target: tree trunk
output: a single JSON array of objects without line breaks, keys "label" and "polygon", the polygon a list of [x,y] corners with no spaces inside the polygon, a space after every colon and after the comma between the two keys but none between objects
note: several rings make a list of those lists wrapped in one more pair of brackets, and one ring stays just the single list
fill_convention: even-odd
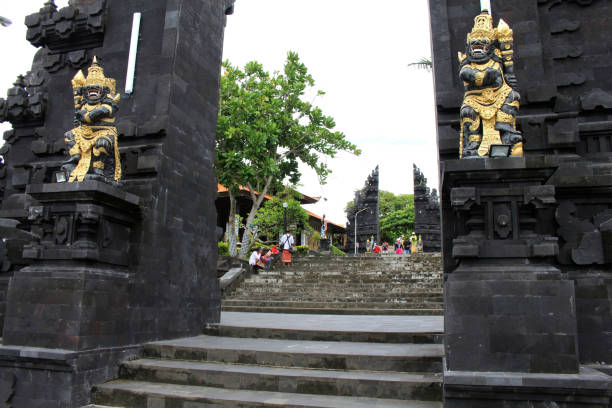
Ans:
[{"label": "tree trunk", "polygon": [[245,224],[245,228],[242,239],[240,253],[240,257],[245,257],[248,253],[251,245],[256,236],[255,233],[252,240],[251,235],[252,231],[251,226],[258,211],[262,204],[264,200],[268,190],[271,183],[271,178],[269,176],[263,189],[259,194],[259,196],[256,196],[253,187],[249,184],[249,188],[251,195],[252,201],[253,203]]},{"label": "tree trunk", "polygon": [[227,231],[229,251],[230,256],[236,257],[238,253],[237,248],[237,237],[235,233],[236,219],[236,200],[230,188],[228,192],[230,200],[230,206],[228,224],[228,231]]},{"label": "tree trunk", "polygon": [[[251,238],[252,231],[251,226],[254,220],[256,214],[261,204],[261,202],[258,198],[253,204],[250,211],[248,216],[245,222],[245,229],[243,234],[241,243],[240,256],[243,257],[247,255],[249,251],[251,245],[253,241]],[[260,196],[263,197],[263,195]]]}]

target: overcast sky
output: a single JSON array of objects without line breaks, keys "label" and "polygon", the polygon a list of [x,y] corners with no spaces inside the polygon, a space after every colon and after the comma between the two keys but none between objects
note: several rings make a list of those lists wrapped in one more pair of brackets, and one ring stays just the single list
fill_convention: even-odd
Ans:
[{"label": "overcast sky", "polygon": [[[300,190],[311,196],[322,196],[328,199],[305,207],[318,214],[326,213],[328,220],[345,225],[344,206],[363,185],[368,175],[376,166],[380,165],[380,188],[398,194],[413,193],[412,162],[416,163],[424,172],[431,187],[437,187],[437,160],[435,126],[435,111],[432,74],[406,65],[431,54],[427,0],[391,0],[376,2],[369,0],[236,0],[234,15],[229,16],[225,35],[224,58],[239,66],[256,59],[269,71],[281,70],[288,50],[296,51],[315,79],[317,88],[325,91],[326,95],[317,99],[315,103],[336,120],[336,130],[341,131],[364,152],[358,157],[344,153],[326,161],[333,171],[326,185],[320,186],[314,172],[305,169]],[[0,95],[5,95],[17,75],[28,71],[35,50],[25,39],[24,16],[38,10],[44,4],[43,0],[2,1],[0,14],[13,20],[13,26],[1,29],[3,62],[0,66]],[[64,6],[68,0],[57,0],[58,7]]]}]

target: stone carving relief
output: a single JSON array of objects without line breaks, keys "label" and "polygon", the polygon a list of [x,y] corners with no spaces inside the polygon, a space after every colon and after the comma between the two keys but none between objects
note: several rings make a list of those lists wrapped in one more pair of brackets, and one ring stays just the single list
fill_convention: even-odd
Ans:
[{"label": "stone carving relief", "polygon": [[557,233],[563,241],[558,258],[560,263],[565,264],[589,265],[606,263],[606,254],[604,250],[604,244],[602,231],[607,231],[609,225],[612,220],[612,207],[600,206],[585,206],[577,205],[571,201],[567,200],[560,203],[555,214],[555,218],[559,226]]}]

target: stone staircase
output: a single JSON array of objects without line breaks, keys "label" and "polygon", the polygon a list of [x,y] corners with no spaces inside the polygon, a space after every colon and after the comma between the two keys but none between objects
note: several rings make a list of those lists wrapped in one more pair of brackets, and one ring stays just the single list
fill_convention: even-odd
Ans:
[{"label": "stone staircase", "polygon": [[222,311],[316,314],[366,314],[389,315],[443,315],[442,270],[440,254],[421,253],[410,256],[385,254],[381,255],[312,256],[294,257],[293,267],[285,268],[279,265],[270,270],[262,271],[244,280],[237,288],[225,294],[222,304]]},{"label": "stone staircase", "polygon": [[223,312],[220,326],[207,330],[203,336],[145,344],[143,358],[123,363],[120,370],[120,379],[94,387],[93,403],[102,406],[140,408],[271,407],[298,408],[312,407],[321,408],[441,408],[442,371],[442,316],[357,316],[276,314],[268,313],[241,313]]},{"label": "stone staircase", "polygon": [[[91,407],[160,408],[256,407],[299,408],[442,408],[443,317],[435,314],[442,314],[441,259],[437,254],[420,254],[413,256],[380,255],[296,258],[292,268],[264,271],[245,280],[224,299],[220,324],[206,329],[202,336],[146,343],[140,358],[121,364],[119,379],[93,387]],[[250,312],[233,312],[229,310],[246,310]]]}]

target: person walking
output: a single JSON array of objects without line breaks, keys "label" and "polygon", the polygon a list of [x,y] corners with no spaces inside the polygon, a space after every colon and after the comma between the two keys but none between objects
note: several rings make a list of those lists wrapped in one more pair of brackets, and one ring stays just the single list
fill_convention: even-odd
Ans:
[{"label": "person walking", "polygon": [[280,241],[279,246],[282,250],[282,261],[284,266],[291,266],[292,260],[292,253],[294,246],[294,237],[290,234],[289,230],[286,230],[285,234],[281,237]]}]

